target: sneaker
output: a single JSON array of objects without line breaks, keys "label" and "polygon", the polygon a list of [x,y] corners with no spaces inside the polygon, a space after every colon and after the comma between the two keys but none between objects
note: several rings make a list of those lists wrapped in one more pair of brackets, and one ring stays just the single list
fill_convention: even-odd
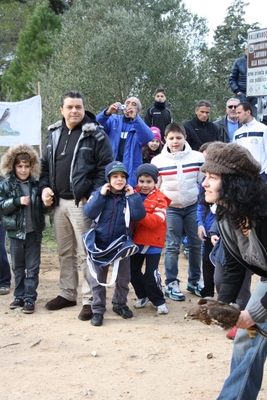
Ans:
[{"label": "sneaker", "polygon": [[237,327],[233,327],[226,335],[227,338],[231,340],[234,340],[237,332]]},{"label": "sneaker", "polygon": [[9,306],[10,309],[17,309],[15,308],[23,307],[24,305],[24,301],[22,299],[16,298],[15,299]]},{"label": "sneaker", "polygon": [[177,301],[183,301],[185,300],[185,296],[184,295],[181,291],[179,285],[177,281],[175,281],[170,283],[166,286],[165,287],[165,295],[171,299]]},{"label": "sneaker", "polygon": [[136,303],[135,302],[134,307],[138,309],[141,308],[145,307],[146,305],[149,301],[148,297],[146,297],[144,298],[138,299]]},{"label": "sneaker", "polygon": [[131,318],[133,317],[133,313],[132,312],[128,307],[129,306],[126,306],[122,308],[117,308],[113,306],[113,312],[114,312],[121,316],[122,318],[126,319]]},{"label": "sneaker", "polygon": [[91,324],[94,326],[102,326],[103,322],[103,315],[98,313],[93,313],[92,316],[91,320]]},{"label": "sneaker", "polygon": [[167,303],[163,303],[162,305],[155,307],[157,308],[157,312],[159,315],[164,314],[168,314],[168,312],[169,312],[167,307],[166,304]]},{"label": "sneaker", "polygon": [[200,291],[201,293],[202,287],[202,286],[197,283],[195,285],[189,282],[188,281],[186,290],[193,294],[194,294],[199,297],[202,297]]},{"label": "sneaker", "polygon": [[35,309],[35,304],[31,301],[27,301],[27,299],[24,303],[23,309],[23,313],[29,314],[33,313]]}]

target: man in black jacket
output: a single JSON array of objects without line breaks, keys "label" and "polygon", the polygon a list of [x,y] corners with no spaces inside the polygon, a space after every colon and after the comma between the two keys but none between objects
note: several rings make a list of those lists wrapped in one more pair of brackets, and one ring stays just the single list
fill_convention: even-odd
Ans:
[{"label": "man in black jacket", "polygon": [[88,320],[92,317],[91,304],[91,294],[89,284],[89,274],[86,259],[86,254],[82,240],[82,235],[88,231],[92,222],[83,215],[83,204],[86,203],[92,191],[105,183],[105,166],[113,160],[112,150],[108,136],[100,127],[92,113],[85,111],[83,95],[77,91],[70,91],[63,94],[60,110],[63,116],[62,120],[49,127],[47,141],[41,162],[42,170],[40,181],[43,202],[48,206],[55,204],[54,219],[54,224],[60,264],[60,295],[47,303],[45,307],[49,310],[57,310],[67,307],[75,306],[77,302],[78,272],[78,253],[80,256],[83,275],[82,293],[83,297],[83,307],[78,317],[82,320]]},{"label": "man in black jacket", "polygon": [[160,129],[161,133],[162,142],[165,142],[165,129],[167,125],[174,121],[170,110],[166,106],[166,94],[165,89],[161,88],[157,88],[155,92],[155,101],[153,106],[148,108],[146,112],[144,120],[146,124],[150,127],[155,126]]},{"label": "man in black jacket", "polygon": [[214,123],[218,128],[218,130],[219,140],[225,143],[232,142],[233,140],[234,134],[237,129],[241,127],[241,124],[238,122],[236,113],[236,109],[237,107],[240,102],[237,98],[231,98],[227,100],[226,105],[226,115],[220,119],[214,121]]},{"label": "man in black jacket", "polygon": [[211,107],[211,103],[206,100],[201,100],[197,102],[195,109],[195,114],[196,114],[194,118],[184,123],[185,131],[186,129],[187,141],[192,149],[198,151],[202,144],[209,142],[215,141],[219,140],[218,135],[218,130],[217,126],[213,123],[209,122],[209,118]]}]

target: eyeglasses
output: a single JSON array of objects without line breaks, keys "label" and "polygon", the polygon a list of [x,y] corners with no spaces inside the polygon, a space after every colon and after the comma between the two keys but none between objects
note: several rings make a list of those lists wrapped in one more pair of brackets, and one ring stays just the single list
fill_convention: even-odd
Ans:
[{"label": "eyeglasses", "polygon": [[235,110],[237,107],[237,105],[228,105],[227,107],[230,109],[234,108]]}]

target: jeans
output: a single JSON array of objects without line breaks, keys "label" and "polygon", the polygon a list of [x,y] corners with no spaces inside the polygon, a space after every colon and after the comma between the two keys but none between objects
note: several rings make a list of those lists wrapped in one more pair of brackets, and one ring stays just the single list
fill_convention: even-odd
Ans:
[{"label": "jeans", "polygon": [[41,248],[41,241],[38,241],[35,232],[27,233],[26,240],[10,238],[10,248],[12,263],[12,268],[14,275],[15,284],[14,297],[21,299],[24,301],[30,300],[34,303],[37,297],[37,289],[39,281],[40,258]]},{"label": "jeans", "polygon": [[167,224],[166,245],[164,260],[166,278],[165,283],[166,285],[176,280],[179,282],[178,278],[178,260],[180,252],[180,246],[183,234],[183,229],[184,227],[188,240],[189,255],[188,259],[189,263],[188,272],[188,281],[195,285],[200,280],[201,272],[201,242],[197,235],[197,228],[196,215],[197,203],[184,208],[179,208],[169,207],[167,211],[166,220]]},{"label": "jeans", "polygon": [[90,228],[91,222],[83,213],[83,205],[80,201],[79,207],[76,206],[73,200],[67,200],[60,198],[59,206],[55,207],[54,220],[54,225],[60,264],[60,287],[61,291],[60,295],[70,301],[77,301],[78,275],[78,258],[80,255],[81,263],[81,268],[83,275],[82,289],[83,301],[83,305],[91,304],[91,293],[89,283],[89,269],[87,263],[87,256],[82,239],[82,234],[86,233]]},{"label": "jeans", "polygon": [[[261,387],[264,369],[264,366],[267,354],[267,340],[258,334],[254,339],[249,338],[247,330],[238,329],[236,337],[234,341],[234,345],[231,363],[230,374],[225,381],[220,394],[217,400],[256,400]],[[252,295],[246,308],[248,309],[260,300],[267,291],[267,281],[262,282],[260,281],[257,285]],[[265,330],[267,329],[267,320],[263,323],[259,324],[260,327]]]},{"label": "jeans", "polygon": [[10,266],[6,250],[5,242],[6,234],[5,230],[3,228],[1,222],[0,225],[0,287],[8,287],[9,289],[11,282],[11,275]]}]

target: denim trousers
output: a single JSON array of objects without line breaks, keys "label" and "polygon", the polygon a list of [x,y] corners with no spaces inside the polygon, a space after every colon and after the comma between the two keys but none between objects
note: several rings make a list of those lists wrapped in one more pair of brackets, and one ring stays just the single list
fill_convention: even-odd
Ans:
[{"label": "denim trousers", "polygon": [[[128,256],[120,261],[119,266],[117,278],[115,282],[115,287],[112,299],[112,303],[114,307],[120,309],[126,306],[128,293],[129,293],[129,285],[131,276],[130,273],[130,260]],[[90,284],[93,296],[91,308],[93,313],[104,314],[106,310],[106,287],[101,285],[90,274]],[[106,283],[109,267],[109,265],[104,267],[94,267],[97,274],[97,278],[100,283]]]},{"label": "denim trousers", "polygon": [[164,258],[165,272],[166,277],[165,284],[168,284],[176,280],[179,282],[178,275],[178,261],[183,233],[183,229],[185,230],[188,240],[189,255],[188,259],[189,263],[188,272],[188,282],[189,282],[195,285],[200,280],[201,272],[201,242],[197,235],[197,226],[196,217],[197,203],[184,208],[179,208],[169,207],[167,211],[166,220],[167,224],[166,247]]},{"label": "denim trousers", "polygon": [[59,205],[55,208],[54,217],[54,226],[60,265],[60,281],[59,285],[61,291],[60,295],[70,301],[77,301],[78,276],[79,256],[80,258],[80,264],[83,275],[82,289],[83,305],[91,304],[91,293],[89,283],[89,269],[87,263],[87,256],[81,235],[85,233],[89,230],[92,221],[86,217],[83,212],[83,203],[79,202],[79,207],[76,206],[74,200],[67,200],[60,198]]},{"label": "denim trousers", "polygon": [[[161,283],[161,276],[159,271],[158,266],[160,259],[161,253],[153,254],[146,254],[136,253],[130,257],[131,265],[131,282],[134,288],[137,297],[140,299],[148,297],[154,306],[159,306],[165,303],[164,295],[163,295]],[[145,270],[143,274],[142,267],[145,260]]]},{"label": "denim trousers", "polygon": [[1,222],[0,225],[0,287],[7,287],[9,288],[11,284],[11,273],[10,266],[6,249],[5,241],[6,237],[6,233],[2,226]]},{"label": "denim trousers", "polygon": [[[256,400],[261,387],[264,369],[264,366],[267,354],[267,340],[258,334],[254,339],[249,338],[247,330],[238,329],[234,344],[231,363],[230,374],[225,381],[220,394],[217,400]],[[260,300],[267,291],[267,281],[263,282],[259,281],[246,307],[248,309]],[[262,329],[267,330],[267,319],[264,323],[258,324]]]},{"label": "denim trousers", "polygon": [[41,248],[41,240],[38,241],[35,231],[27,234],[25,240],[10,238],[10,248],[12,263],[12,268],[14,275],[15,286],[14,293],[14,297],[25,301],[30,300],[35,302],[37,297],[37,289],[39,281],[40,258]]}]

